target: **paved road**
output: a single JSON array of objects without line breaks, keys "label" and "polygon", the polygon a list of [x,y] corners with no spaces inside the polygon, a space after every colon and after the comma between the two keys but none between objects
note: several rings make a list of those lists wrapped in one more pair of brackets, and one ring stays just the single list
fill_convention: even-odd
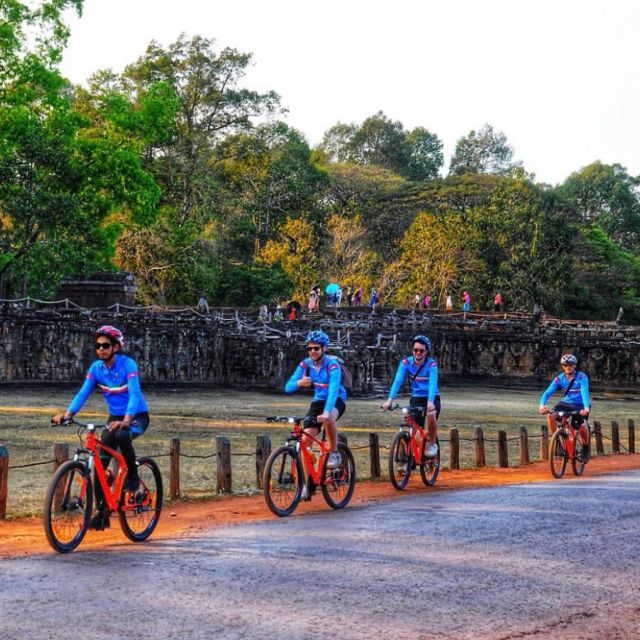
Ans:
[{"label": "paved road", "polygon": [[54,554],[0,560],[0,636],[3,640],[56,638],[81,639],[157,638],[338,639],[568,639],[640,639],[640,471],[609,476],[486,489],[414,494],[338,512],[328,511],[214,529],[189,539],[155,540],[145,545],[111,545],[100,552],[79,550],[65,556]]}]

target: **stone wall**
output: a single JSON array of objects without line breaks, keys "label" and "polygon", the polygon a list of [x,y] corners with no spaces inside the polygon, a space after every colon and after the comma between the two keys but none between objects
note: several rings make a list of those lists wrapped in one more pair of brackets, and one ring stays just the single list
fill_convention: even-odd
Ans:
[{"label": "stone wall", "polygon": [[135,296],[137,289],[134,275],[127,272],[98,272],[88,276],[78,276],[72,275],[63,277],[57,291],[56,297],[59,301],[66,299],[78,306],[91,308],[96,307],[106,308],[117,304],[131,306],[135,305]]},{"label": "stone wall", "polygon": [[415,333],[425,333],[431,338],[442,380],[485,379],[547,382],[558,370],[560,354],[572,350],[594,383],[620,387],[636,385],[640,378],[638,327],[623,327],[612,323],[568,322],[546,318],[538,321],[523,315],[421,313],[395,310],[374,315],[363,309],[348,309],[292,321],[265,324],[257,321],[257,314],[215,309],[206,317],[186,309],[179,312],[149,309],[115,315],[104,310],[48,308],[5,308],[0,311],[0,383],[40,381],[80,382],[89,363],[94,357],[92,331],[101,324],[111,323],[124,329],[128,351],[138,362],[143,383],[196,383],[214,386],[280,390],[304,353],[304,337],[309,328],[323,328],[333,340],[332,352],[342,355],[354,373],[354,394],[383,393],[389,386],[399,358],[409,353]]}]

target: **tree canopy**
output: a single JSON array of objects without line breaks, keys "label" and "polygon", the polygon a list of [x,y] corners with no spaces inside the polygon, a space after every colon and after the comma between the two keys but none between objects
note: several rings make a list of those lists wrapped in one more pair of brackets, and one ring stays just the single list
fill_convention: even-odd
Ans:
[{"label": "tree canopy", "polygon": [[385,304],[411,305],[416,293],[430,295],[436,305],[469,289],[475,309],[491,309],[494,294],[500,291],[509,310],[530,310],[538,304],[554,314],[613,320],[623,305],[625,322],[640,321],[640,177],[630,175],[623,166],[596,161],[577,170],[560,186],[540,185],[523,169],[505,135],[488,124],[458,140],[445,178],[442,140],[425,125],[410,129],[380,111],[358,123],[338,122],[327,130],[320,145],[312,149],[302,133],[288,125],[278,94],[245,86],[252,54],[218,47],[214,39],[183,35],[167,46],[154,42],[121,73],[98,69],[84,86],[73,86],[57,70],[69,33],[63,18],[66,10],[82,11],[82,0],[2,1],[0,11],[0,298],[22,295],[52,296],[62,275],[118,268],[135,273],[142,303],[193,304],[202,293],[214,304],[253,305],[306,296],[311,286],[335,280],[352,289],[378,287]]}]

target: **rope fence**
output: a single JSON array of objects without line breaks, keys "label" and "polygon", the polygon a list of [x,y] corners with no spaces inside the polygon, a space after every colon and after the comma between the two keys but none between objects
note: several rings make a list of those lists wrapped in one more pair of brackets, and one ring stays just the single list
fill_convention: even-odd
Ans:
[{"label": "rope fence", "polygon": [[[216,475],[215,492],[221,494],[232,494],[232,458],[255,458],[255,487],[261,491],[263,471],[272,449],[271,438],[266,434],[257,436],[255,449],[251,451],[232,451],[230,440],[224,436],[216,436],[214,452],[206,454],[181,453],[180,438],[171,438],[169,451],[154,453],[153,458],[169,457],[169,497],[173,500],[188,496],[182,494],[180,487],[180,459],[207,460],[215,458]],[[541,425],[539,434],[529,434],[525,426],[519,427],[519,435],[508,437],[506,431],[498,431],[497,438],[485,436],[481,426],[474,426],[474,437],[460,437],[458,428],[450,428],[447,437],[444,429],[440,426],[439,442],[448,444],[448,461],[441,453],[440,466],[451,469],[460,469],[460,442],[473,443],[473,468],[487,467],[486,444],[496,445],[497,468],[509,468],[509,443],[518,442],[518,463],[514,466],[523,466],[531,462],[529,441],[538,441],[538,460],[546,462],[549,458],[549,434],[547,425]],[[19,471],[33,467],[52,464],[54,471],[69,458],[68,443],[56,443],[53,447],[53,458],[24,464],[11,465],[8,447],[0,444],[0,520],[6,519],[9,471]],[[595,448],[591,446],[591,455],[605,456],[604,441],[611,442],[611,454],[635,453],[635,421],[628,418],[627,447],[620,442],[620,429],[617,421],[611,421],[611,436],[604,435],[600,421],[594,421],[591,437],[595,442]],[[369,451],[366,473],[361,468],[357,476],[378,479],[382,477],[381,451],[389,451],[390,447],[379,444],[379,434],[371,431],[368,435],[368,444],[352,446],[352,451]],[[343,431],[338,437],[344,442],[348,443]]]}]

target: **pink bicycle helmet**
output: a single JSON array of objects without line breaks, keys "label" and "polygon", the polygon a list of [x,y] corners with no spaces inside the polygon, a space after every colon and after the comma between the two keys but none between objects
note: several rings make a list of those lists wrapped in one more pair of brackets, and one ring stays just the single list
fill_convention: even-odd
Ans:
[{"label": "pink bicycle helmet", "polygon": [[95,333],[96,337],[100,336],[104,336],[109,338],[113,342],[119,344],[121,349],[123,350],[125,346],[124,336],[120,330],[113,326],[109,325],[104,325],[97,329]]}]

